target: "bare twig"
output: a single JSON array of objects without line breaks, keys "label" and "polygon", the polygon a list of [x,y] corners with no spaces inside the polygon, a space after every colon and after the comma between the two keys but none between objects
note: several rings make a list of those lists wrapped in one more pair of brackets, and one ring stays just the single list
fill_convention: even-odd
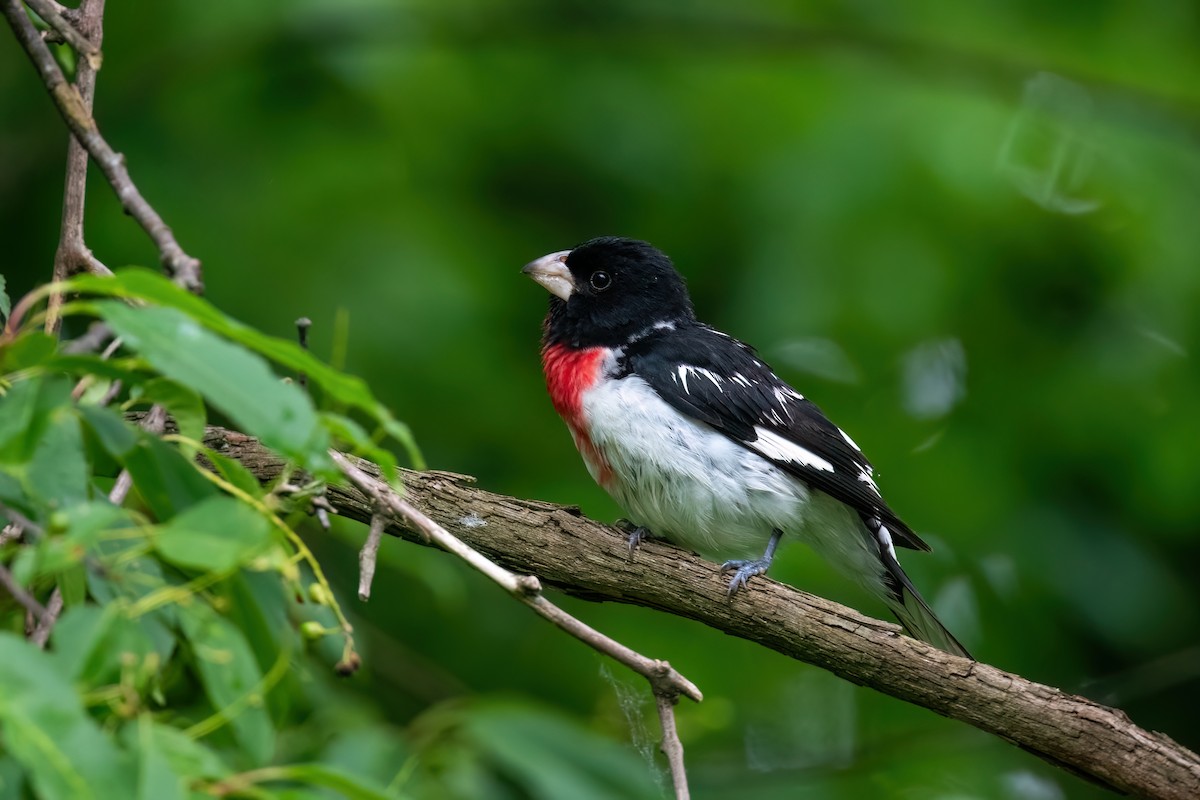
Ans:
[{"label": "bare twig", "polygon": [[[648,541],[630,558],[627,534],[582,517],[577,509],[490,493],[469,485],[470,478],[449,473],[403,471],[406,503],[509,569],[535,573],[548,585],[586,600],[631,603],[689,618],[830,671],[845,679],[974,726],[1014,744],[1050,762],[1117,791],[1138,796],[1190,800],[1200,796],[1200,757],[1164,735],[1138,727],[1123,712],[980,662],[970,662],[904,636],[898,626],[864,616],[851,609],[764,578],[731,602],[713,564],[663,542]],[[284,460],[247,436],[210,425],[204,443],[243,464],[265,482],[274,481],[286,466]],[[340,515],[366,523],[378,510],[376,495],[350,487],[330,486],[327,496]],[[416,516],[402,526],[390,525],[385,532],[418,543],[427,543],[428,526]],[[378,476],[378,467],[355,460],[358,470]]]},{"label": "bare twig", "polygon": [[0,502],[0,512],[11,521],[0,532],[0,545],[6,544],[11,541],[20,540],[26,530],[38,536],[42,534],[41,527],[16,510]]},{"label": "bare twig", "polygon": [[[613,658],[647,679],[657,700],[673,705],[680,694],[698,702],[703,699],[700,690],[665,661],[650,659],[603,634],[562,610],[542,595],[540,582],[531,575],[520,576],[501,567],[461,541],[403,499],[386,484],[354,465],[348,457],[336,451],[329,452],[342,472],[351,482],[372,499],[377,510],[384,510],[418,531],[433,544],[457,556],[504,588],[512,595],[563,630],[599,652]],[[686,776],[683,770],[682,747],[673,729],[673,712],[669,718],[671,729],[664,727],[664,744],[673,738],[670,766],[678,797],[687,797]],[[678,787],[683,784],[683,794],[678,794]]]},{"label": "bare twig", "polygon": [[11,522],[0,529],[0,548],[12,541],[19,540],[24,532],[24,528],[15,522]]},{"label": "bare twig", "polygon": [[656,700],[663,736],[661,750],[668,761],[677,800],[686,800],[690,797],[684,764],[682,744],[678,736],[674,712],[674,707],[678,699],[656,694]]},{"label": "bare twig", "polygon": [[[75,27],[63,14],[67,9],[52,0],[25,0],[26,4],[36,12],[62,39],[74,48],[91,70],[97,70],[101,67],[102,55],[100,49],[100,40],[92,33],[86,33]],[[75,15],[81,19],[81,26],[88,18],[88,0],[83,0]],[[98,0],[102,8],[104,0]]]},{"label": "bare twig", "polygon": [[29,638],[39,649],[45,649],[51,632],[64,607],[63,595],[60,588],[56,586],[52,593],[45,609],[45,613],[38,620],[35,628]]},{"label": "bare twig", "polygon": [[87,330],[84,334],[64,343],[62,349],[64,353],[74,355],[89,354],[98,351],[107,346],[112,339],[113,333],[104,322],[97,321],[90,324]]},{"label": "bare twig", "polygon": [[19,0],[0,0],[0,8],[50,93],[58,110],[72,132],[98,165],[116,192],[124,210],[138,222],[158,247],[163,266],[172,279],[181,286],[199,295],[203,290],[199,260],[185,253],[164,221],[142,196],[130,177],[122,155],[114,151],[100,133],[94,119],[87,110],[80,92],[67,81],[53,56],[24,11]]},{"label": "bare twig", "polygon": [[[78,139],[71,135],[68,142],[63,207],[59,241],[54,260],[53,277],[56,282],[84,270],[100,274],[112,273],[96,259],[85,243],[83,231],[88,155]],[[82,58],[77,64],[74,84],[86,114],[92,114],[97,72],[100,66],[99,49],[103,34],[104,0],[83,0],[74,14],[83,29],[82,33],[59,14],[52,0],[32,0],[28,4],[57,30],[61,30],[57,20],[76,36],[86,36],[84,43],[95,49],[95,56]],[[62,293],[56,292],[49,297],[45,327],[46,333],[57,334],[61,321]],[[79,45],[72,42],[78,52],[85,54]]]},{"label": "bare twig", "polygon": [[369,600],[373,578],[376,570],[377,555],[386,521],[385,516],[381,513],[373,516],[370,523],[368,536],[359,554],[360,570],[358,593],[360,600],[365,601]]},{"label": "bare twig", "polygon": [[17,602],[26,609],[29,614],[40,624],[48,615],[47,609],[38,602],[32,595],[19,585],[6,566],[0,565],[0,583]]}]

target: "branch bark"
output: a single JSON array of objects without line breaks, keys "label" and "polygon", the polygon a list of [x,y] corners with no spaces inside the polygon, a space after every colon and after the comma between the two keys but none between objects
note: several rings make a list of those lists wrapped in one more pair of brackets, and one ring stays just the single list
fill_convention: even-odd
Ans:
[{"label": "branch bark", "polygon": [[[1200,758],[1165,735],[1140,729],[1122,712],[985,664],[953,656],[902,635],[898,627],[770,580],[758,579],[731,601],[714,564],[670,545],[650,540],[631,556],[623,533],[580,516],[578,509],[494,494],[469,485],[470,478],[450,473],[405,471],[406,501],[484,555],[514,571],[536,575],[545,584],[586,600],[631,603],[686,617],[830,671],[843,678],[975,726],[1112,790],[1144,797],[1183,800],[1200,797]],[[205,444],[239,461],[263,480],[274,480],[284,468],[284,461],[249,436],[217,427],[207,429]],[[340,514],[367,524],[376,512],[375,500],[353,487],[329,486],[327,498]],[[392,524],[385,532],[422,545],[427,543],[422,532]]]}]

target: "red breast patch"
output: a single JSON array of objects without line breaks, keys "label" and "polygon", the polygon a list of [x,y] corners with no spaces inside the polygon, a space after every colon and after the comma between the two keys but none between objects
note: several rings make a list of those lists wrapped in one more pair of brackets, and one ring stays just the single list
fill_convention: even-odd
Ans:
[{"label": "red breast patch", "polygon": [[559,343],[542,348],[542,361],[548,390],[554,407],[567,424],[578,449],[599,483],[605,487],[612,476],[611,468],[592,442],[582,408],[584,393],[597,382],[606,352],[604,348],[571,349]]}]

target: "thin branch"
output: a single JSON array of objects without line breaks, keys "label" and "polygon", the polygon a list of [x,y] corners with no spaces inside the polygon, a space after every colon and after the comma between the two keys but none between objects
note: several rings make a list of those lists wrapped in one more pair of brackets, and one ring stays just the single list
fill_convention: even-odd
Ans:
[{"label": "thin branch", "polygon": [[39,536],[43,533],[41,527],[14,509],[0,502],[0,512],[11,521],[0,532],[0,546],[13,541],[19,541],[26,531]]},{"label": "thin branch", "polygon": [[358,593],[359,599],[364,602],[369,600],[373,578],[376,570],[377,556],[386,522],[384,514],[378,513],[371,518],[368,536],[359,554],[360,570]]},{"label": "thin branch", "polygon": [[84,334],[64,343],[62,349],[64,353],[75,355],[91,354],[100,350],[108,345],[113,339],[113,333],[104,322],[97,321],[90,324],[87,330]]},{"label": "thin branch", "polygon": [[[75,26],[63,16],[65,8],[52,0],[25,0],[26,4],[31,8],[66,42],[72,46],[92,71],[97,70],[101,67],[102,55],[100,49],[100,40],[90,33],[86,34]],[[87,20],[89,13],[88,8],[89,0],[84,0],[75,14],[83,20]],[[98,0],[99,4],[103,6],[103,0]]]},{"label": "thin branch", "polygon": [[[1115,790],[1140,796],[1184,800],[1200,797],[1200,757],[1165,736],[1138,727],[1122,712],[985,664],[956,657],[903,635],[898,627],[768,579],[758,580],[731,601],[714,564],[663,542],[647,541],[635,554],[629,555],[625,533],[582,517],[575,508],[493,494],[465,484],[472,479],[450,473],[404,471],[405,502],[422,515],[384,532],[423,544],[434,523],[506,568],[538,575],[545,584],[583,599],[639,605],[689,618],[830,671],[843,678],[966,723],[1011,742],[1056,765]],[[265,482],[276,479],[285,462],[251,437],[210,426],[204,443],[239,461]],[[377,511],[377,496],[368,491],[331,485],[326,496],[341,515],[366,523]],[[377,477],[377,467],[355,460],[356,470]]]},{"label": "thin branch", "polygon": [[[59,241],[54,258],[53,280],[59,282],[80,271],[111,275],[110,271],[96,259],[85,243],[83,234],[88,154],[76,137],[70,136],[68,142],[63,207]],[[74,84],[86,113],[92,113],[98,69],[100,65],[99,50],[103,35],[104,0],[83,0],[74,14],[86,34],[87,41],[95,47],[97,57],[81,59],[77,64]],[[61,323],[62,293],[56,292],[49,297],[45,327],[46,332],[56,336]],[[28,4],[41,16],[58,29],[51,16],[55,17],[78,35],[84,36],[55,10],[53,0],[32,0]]]},{"label": "thin branch", "polygon": [[29,638],[39,649],[45,649],[50,635],[56,622],[64,607],[64,599],[60,588],[56,586],[52,593],[45,609],[45,613],[38,619],[37,624]]},{"label": "thin branch", "polygon": [[17,602],[26,609],[29,614],[40,624],[48,615],[47,609],[38,602],[32,595],[19,585],[8,568],[0,564],[0,583]]},{"label": "thin branch", "polygon": [[79,92],[67,81],[57,63],[25,12],[19,0],[0,0],[0,8],[50,93],[61,115],[76,138],[96,162],[116,192],[124,210],[138,222],[158,247],[164,269],[177,284],[197,294],[203,291],[199,260],[185,253],[159,214],[148,204],[134,184],[125,165],[123,156],[113,150],[100,133]]},{"label": "thin branch", "polygon": [[[700,690],[665,661],[650,659],[603,634],[562,610],[542,595],[540,581],[531,575],[517,575],[501,567],[464,543],[403,499],[384,482],[368,474],[351,462],[350,458],[335,451],[329,453],[342,472],[351,482],[372,499],[377,510],[385,510],[397,519],[419,531],[429,542],[457,556],[504,588],[512,595],[558,627],[599,652],[616,660],[647,679],[657,700],[673,705],[681,693],[700,703],[702,696]],[[673,729],[673,712],[669,719],[671,728],[663,727],[664,742],[673,737],[675,750],[669,763],[678,797],[687,798],[687,792],[681,745]],[[681,784],[683,793],[677,793]]]},{"label": "thin branch", "polygon": [[677,800],[689,800],[690,795],[685,770],[682,745],[677,732],[674,710],[676,699],[656,694],[656,700],[663,736],[661,750],[667,758]]}]

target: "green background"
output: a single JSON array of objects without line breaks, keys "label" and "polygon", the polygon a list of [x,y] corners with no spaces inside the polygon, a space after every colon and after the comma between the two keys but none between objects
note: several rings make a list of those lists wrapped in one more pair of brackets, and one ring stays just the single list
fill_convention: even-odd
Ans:
[{"label": "green background", "polygon": [[[109,3],[96,118],[147,197],[204,265],[209,299],[260,330],[287,336],[295,317],[312,317],[314,350],[338,360],[338,318],[349,320],[345,363],[413,428],[431,466],[475,475],[488,490],[581,505],[588,515],[611,521],[621,512],[590,480],[544,393],[536,349],[546,293],[518,273],[530,259],[608,232],[648,239],[668,252],[687,277],[701,318],[747,341],[866,448],[892,506],[936,548],[904,563],[945,621],[983,661],[1126,709],[1136,722],[1200,748],[1199,470],[1200,242],[1200,9],[1186,2],[1010,3],[424,2]],[[1085,798],[1103,793],[991,737],[685,621],[641,609],[563,601],[566,608],[645,654],[668,659],[705,691],[705,703],[679,707],[695,797]],[[543,623],[446,555],[387,541],[371,603],[352,602],[360,528],[348,525],[333,539],[309,532],[364,633],[365,670],[330,693],[330,706],[358,709],[331,724],[362,727],[362,759],[389,757],[369,747],[376,726],[418,738],[449,708],[481,708],[477,735],[513,742],[513,756],[559,791],[551,749],[568,765],[593,757],[584,728],[621,742],[658,734],[642,685]],[[0,36],[0,265],[14,297],[49,277],[61,201],[65,129],[8,31]],[[153,248],[93,175],[86,240],[108,266],[157,263]],[[879,608],[798,545],[784,551],[772,576],[882,617]],[[488,789],[497,798],[530,791],[501,783]]]}]

